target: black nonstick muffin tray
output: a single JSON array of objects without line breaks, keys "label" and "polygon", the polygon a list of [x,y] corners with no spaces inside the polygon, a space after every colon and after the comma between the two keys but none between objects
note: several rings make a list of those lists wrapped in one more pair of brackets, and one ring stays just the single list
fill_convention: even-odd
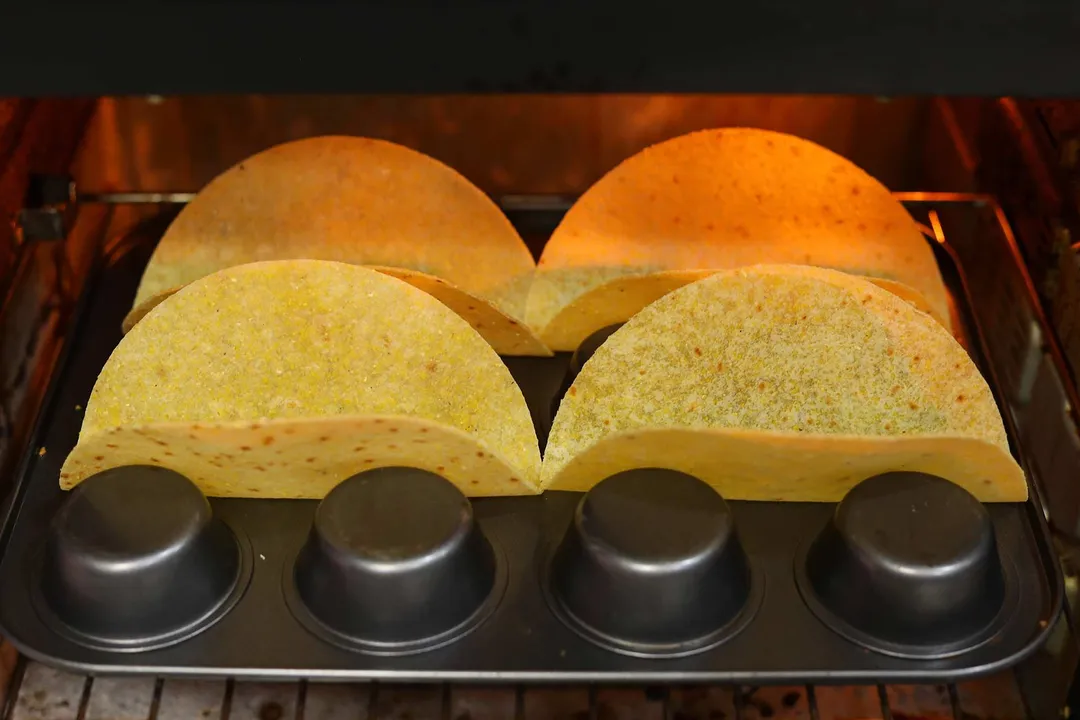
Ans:
[{"label": "black nonstick muffin tray", "polygon": [[[939,681],[992,672],[1020,661],[1041,644],[1061,609],[1061,581],[1043,520],[1034,503],[982,505],[954,485],[922,474],[893,473],[866,480],[837,504],[727,502],[692,476],[646,468],[607,479],[588,494],[553,492],[533,497],[467,499],[440,477],[407,468],[379,469],[350,478],[320,501],[207,499],[184,477],[156,467],[120,468],[100,474],[68,494],[58,488],[59,467],[76,441],[85,404],[97,374],[120,337],[120,326],[162,223],[138,227],[126,253],[101,263],[85,297],[0,535],[0,628],[23,653],[47,663],[80,671],[174,675],[414,680],[712,682]],[[569,373],[582,359],[563,353],[553,358],[506,358],[531,408],[542,443]],[[935,248],[963,322],[968,318],[960,276],[947,253]]]}]

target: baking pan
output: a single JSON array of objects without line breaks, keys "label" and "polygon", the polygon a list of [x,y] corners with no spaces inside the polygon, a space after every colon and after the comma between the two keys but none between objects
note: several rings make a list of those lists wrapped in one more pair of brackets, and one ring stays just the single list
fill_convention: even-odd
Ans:
[{"label": "baking pan", "polygon": [[[1029,503],[982,505],[954,485],[928,476],[894,473],[867,479],[839,503],[727,502],[697,479],[667,470],[643,469],[608,478],[587,494],[554,491],[533,497],[467,499],[437,475],[407,468],[385,468],[349,478],[321,501],[205,498],[186,478],[156,467],[119,468],[96,476],[68,494],[58,488],[59,467],[76,440],[84,407],[98,372],[121,336],[119,328],[164,221],[141,224],[120,246],[127,250],[100,263],[81,303],[78,320],[6,513],[0,543],[0,628],[22,652],[45,663],[81,672],[280,678],[412,680],[803,683],[944,681],[1001,670],[1022,660],[1043,642],[1061,609],[1061,579],[1035,495]],[[543,445],[561,391],[589,348],[579,354],[504,359],[525,394]],[[993,387],[995,373],[984,363],[961,272],[945,244],[933,243],[972,355]]]}]

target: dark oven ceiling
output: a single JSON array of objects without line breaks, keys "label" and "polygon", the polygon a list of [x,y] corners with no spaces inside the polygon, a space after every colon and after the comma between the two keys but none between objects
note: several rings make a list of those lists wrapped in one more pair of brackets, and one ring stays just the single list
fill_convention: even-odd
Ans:
[{"label": "dark oven ceiling", "polygon": [[5,2],[0,21],[6,31],[0,49],[0,95],[69,95],[275,92],[727,92],[1080,96],[1080,6],[1072,0],[912,0],[869,3],[858,0],[760,0],[707,3],[583,3],[536,0],[455,3],[306,0],[157,0],[135,3],[117,1],[73,3],[66,0]]}]

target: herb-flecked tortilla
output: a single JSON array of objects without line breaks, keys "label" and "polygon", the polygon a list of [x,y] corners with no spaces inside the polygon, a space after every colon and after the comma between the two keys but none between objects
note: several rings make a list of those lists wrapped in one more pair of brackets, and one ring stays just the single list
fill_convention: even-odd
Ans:
[{"label": "herb-flecked tortilla", "polygon": [[544,488],[584,490],[611,474],[634,467],[667,467],[701,476],[733,500],[836,501],[867,476],[891,470],[919,470],[938,474],[962,485],[983,501],[1023,501],[1028,493],[1023,472],[1011,457],[1002,420],[989,387],[966,352],[940,324],[905,301],[867,281],[835,271],[801,266],[758,266],[717,273],[673,291],[639,312],[600,346],[571,385],[555,417],[541,470]]}]

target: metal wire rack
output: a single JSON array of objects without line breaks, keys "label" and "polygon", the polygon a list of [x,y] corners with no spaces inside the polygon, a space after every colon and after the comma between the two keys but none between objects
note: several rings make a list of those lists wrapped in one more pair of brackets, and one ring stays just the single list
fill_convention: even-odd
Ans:
[{"label": "metal wire rack", "polygon": [[810,686],[766,687],[696,686],[667,688],[583,686],[517,686],[343,684],[179,680],[144,677],[140,678],[88,677],[66,673],[20,657],[9,690],[1,720],[267,720],[424,720],[547,720],[551,719],[598,720],[894,720],[921,718],[948,720],[1026,720],[1031,717],[1022,699],[1013,672],[955,685],[877,686]]}]

